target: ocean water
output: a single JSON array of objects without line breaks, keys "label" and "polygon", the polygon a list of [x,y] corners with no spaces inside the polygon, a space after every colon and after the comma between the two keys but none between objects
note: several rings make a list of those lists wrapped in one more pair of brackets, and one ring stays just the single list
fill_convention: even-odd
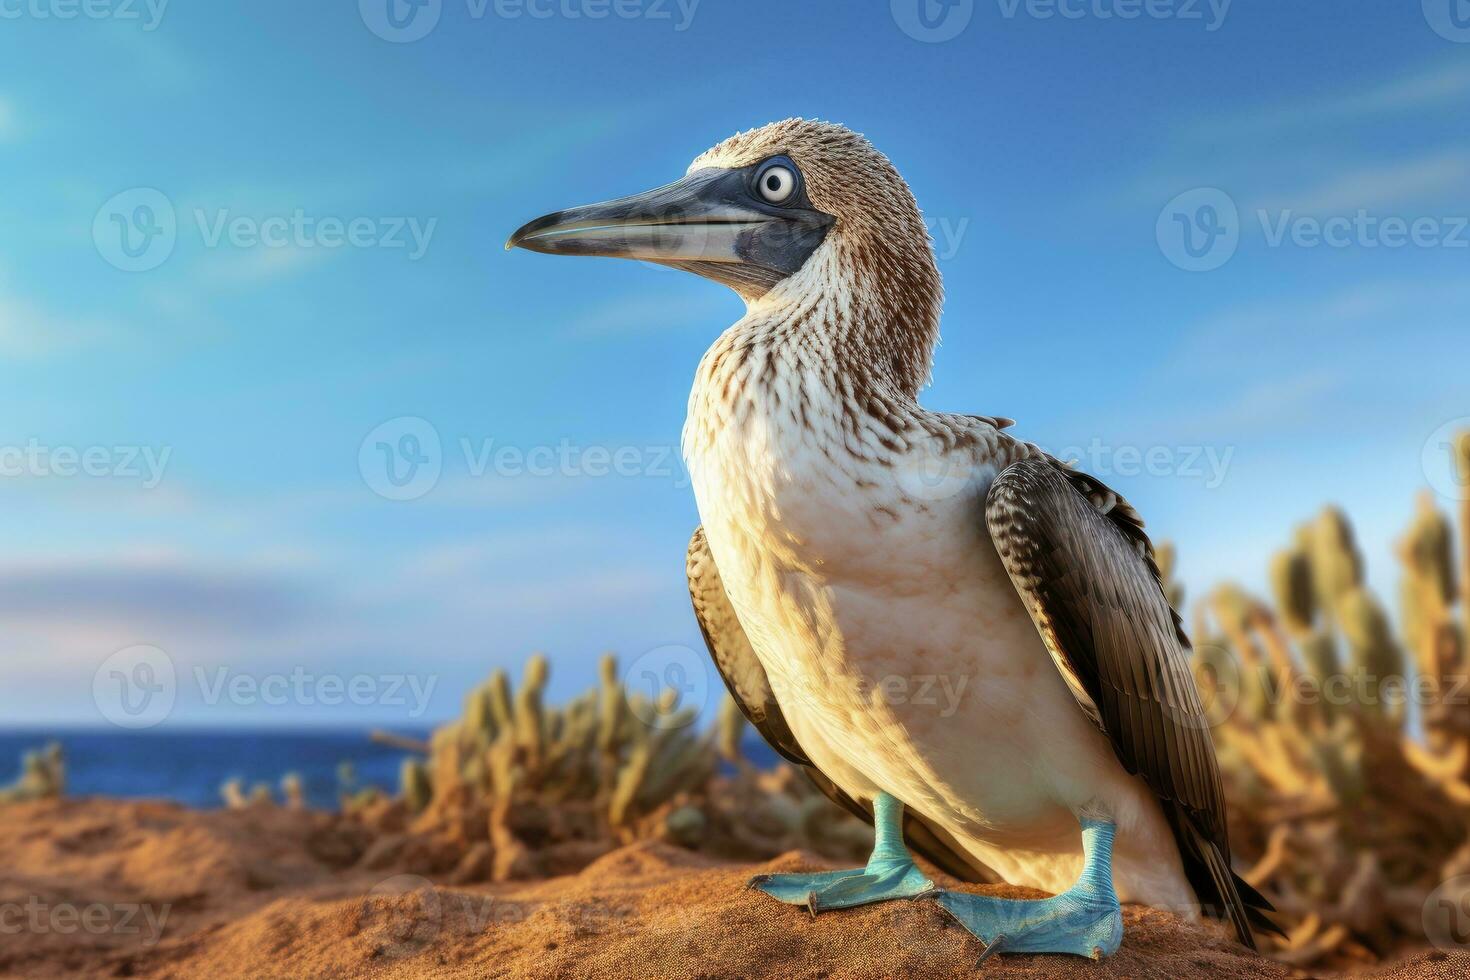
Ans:
[{"label": "ocean water", "polygon": [[[409,752],[372,743],[366,730],[268,730],[125,731],[64,731],[0,730],[0,784],[10,784],[20,773],[22,753],[55,741],[62,745],[67,769],[67,795],[173,800],[204,809],[223,806],[220,789],[226,779],[241,778],[247,789],[259,781],[271,785],[278,795],[281,776],[292,771],[301,776],[308,801],[315,807],[336,809],[338,802],[338,765],[349,761],[355,770],[357,785],[397,790],[399,765]],[[427,732],[403,731],[413,737],[427,737]]]},{"label": "ocean water", "polygon": [[[0,784],[8,784],[20,774],[22,754],[56,740],[62,745],[67,769],[67,795],[172,800],[203,809],[223,806],[220,788],[228,778],[241,778],[247,790],[258,781],[271,785],[278,795],[281,776],[291,771],[301,775],[309,804],[316,808],[335,809],[338,804],[338,764],[351,762],[358,786],[374,786],[397,792],[400,763],[411,753],[373,743],[365,730],[213,730],[127,732],[97,730],[77,731],[0,730]],[[754,764],[767,768],[778,763],[778,756],[749,729],[742,750]],[[397,733],[425,739],[429,732],[404,730]]]}]

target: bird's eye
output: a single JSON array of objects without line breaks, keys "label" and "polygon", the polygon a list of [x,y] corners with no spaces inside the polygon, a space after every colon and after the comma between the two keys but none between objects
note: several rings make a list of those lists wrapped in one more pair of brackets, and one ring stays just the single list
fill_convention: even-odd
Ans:
[{"label": "bird's eye", "polygon": [[759,192],[764,200],[772,204],[780,204],[792,197],[797,185],[797,178],[794,170],[782,165],[773,165],[762,171],[758,179]]}]

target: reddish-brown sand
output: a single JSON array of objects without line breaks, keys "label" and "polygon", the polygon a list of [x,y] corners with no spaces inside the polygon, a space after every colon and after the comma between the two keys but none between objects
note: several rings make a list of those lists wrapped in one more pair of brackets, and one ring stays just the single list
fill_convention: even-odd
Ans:
[{"label": "reddish-brown sand", "polygon": [[[752,873],[821,866],[810,856],[795,853],[762,865],[736,865],[657,843],[630,846],[607,855],[578,874],[544,881],[458,887],[435,885],[407,870],[361,868],[365,838],[337,817],[267,807],[240,811],[197,812],[166,804],[90,800],[15,805],[0,814],[0,975],[21,977],[372,978],[608,977],[613,978],[973,978],[980,946],[929,900],[893,903],[813,917],[743,889]],[[992,958],[979,972],[988,977],[1285,977],[1294,975],[1214,932],[1157,910],[1128,907],[1124,948],[1102,964],[1063,956]],[[1387,978],[1470,976],[1470,957],[1433,951],[1376,974]],[[1019,896],[1022,890],[986,889]]]}]

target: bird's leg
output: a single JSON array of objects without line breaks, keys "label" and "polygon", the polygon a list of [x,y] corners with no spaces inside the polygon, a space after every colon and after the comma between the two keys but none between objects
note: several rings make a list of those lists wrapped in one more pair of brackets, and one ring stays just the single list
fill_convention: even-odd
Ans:
[{"label": "bird's leg", "polygon": [[1012,900],[954,892],[940,892],[939,903],[986,945],[982,960],[996,953],[1067,953],[1099,959],[1114,954],[1121,944],[1123,929],[1120,905],[1112,881],[1112,846],[1115,826],[1110,821],[1082,818],[1084,869],[1076,884],[1060,895],[1042,900]]},{"label": "bird's leg", "polygon": [[934,891],[934,887],[913,862],[903,842],[902,820],[903,804],[887,793],[880,793],[874,800],[875,845],[865,868],[830,872],[758,875],[748,885],[789,904],[807,907],[812,913],[902,898],[911,898]]}]

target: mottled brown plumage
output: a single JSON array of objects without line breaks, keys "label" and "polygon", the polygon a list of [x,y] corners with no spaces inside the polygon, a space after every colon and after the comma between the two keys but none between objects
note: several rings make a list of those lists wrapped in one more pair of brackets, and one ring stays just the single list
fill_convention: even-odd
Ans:
[{"label": "mottled brown plumage", "polygon": [[1189,639],[1165,595],[1153,550],[1139,515],[1122,498],[1095,479],[1065,467],[1050,457],[1020,461],[1003,470],[989,489],[984,516],[992,541],[1055,661],[1082,708],[1107,736],[1125,770],[1141,777],[1159,797],[1179,847],[1185,870],[1207,914],[1230,919],[1242,941],[1253,946],[1250,925],[1277,929],[1261,912],[1271,905],[1232,871],[1223,788],[1206,715],[1189,667]]}]

